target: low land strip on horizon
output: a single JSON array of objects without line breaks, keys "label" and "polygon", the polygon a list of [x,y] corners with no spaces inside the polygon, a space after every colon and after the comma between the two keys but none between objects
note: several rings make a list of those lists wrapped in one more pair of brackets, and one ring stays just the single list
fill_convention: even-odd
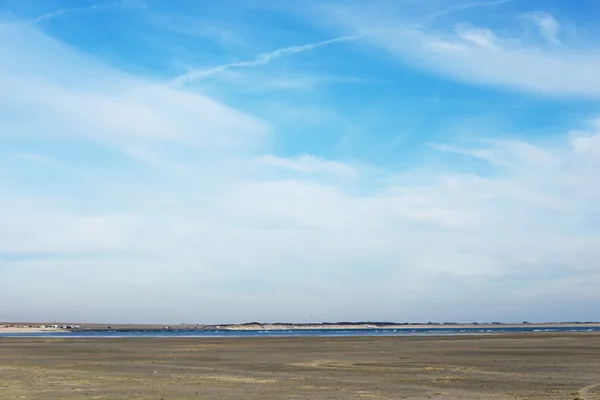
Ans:
[{"label": "low land strip on horizon", "polygon": [[223,324],[213,325],[191,324],[129,324],[53,322],[40,323],[20,322],[0,322],[0,333],[15,333],[56,332],[72,330],[83,331],[104,331],[108,330],[117,331],[160,330],[226,330],[235,331],[258,330],[276,331],[281,330],[351,330],[384,329],[441,329],[445,328],[462,329],[511,328],[527,327],[532,328],[545,328],[575,326],[580,327],[600,327],[600,322],[553,322],[531,323],[527,322],[515,323],[456,323],[452,322],[440,323],[435,322],[423,323],[364,322],[282,323],[266,323],[254,322],[238,324]]}]

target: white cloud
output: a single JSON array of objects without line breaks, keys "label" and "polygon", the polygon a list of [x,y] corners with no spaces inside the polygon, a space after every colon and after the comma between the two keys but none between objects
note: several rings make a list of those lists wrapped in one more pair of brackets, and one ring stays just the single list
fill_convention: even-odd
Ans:
[{"label": "white cloud", "polygon": [[459,26],[456,31],[458,36],[459,36],[465,40],[474,44],[480,47],[492,49],[495,47],[494,43],[495,39],[495,35],[490,30],[486,29],[482,29],[474,28],[466,26]]},{"label": "white cloud", "polygon": [[[20,319],[106,319],[126,321],[227,322],[255,319],[373,319],[484,318],[509,306],[534,307],[536,302],[515,304],[527,290],[563,282],[574,290],[564,290],[562,300],[585,304],[600,299],[580,278],[596,269],[600,246],[599,136],[597,126],[581,132],[565,132],[563,139],[546,146],[526,141],[486,141],[473,146],[462,143],[438,143],[431,146],[442,155],[474,157],[491,169],[484,177],[475,170],[457,173],[451,164],[394,171],[308,155],[281,157],[264,143],[269,124],[206,97],[123,74],[55,42],[30,27],[0,24],[0,85],[10,90],[0,92],[3,128],[0,140],[12,143],[0,152],[0,291],[4,298],[21,300],[0,302],[0,312],[10,317],[17,303]],[[469,308],[470,315],[455,305],[485,293],[491,303]],[[87,161],[108,148],[123,155],[116,160]],[[463,39],[456,43],[469,51],[501,51],[465,44]],[[73,147],[54,155],[56,140]],[[141,169],[130,157],[158,167]],[[31,150],[31,137],[39,147]]]},{"label": "white cloud", "polygon": [[49,20],[61,17],[69,14],[90,13],[114,9],[128,9],[137,8],[137,9],[145,7],[145,3],[141,0],[123,0],[107,3],[99,3],[84,7],[63,8],[38,16],[31,20],[31,24],[37,24]]},{"label": "white cloud", "polygon": [[[200,147],[252,145],[263,138],[268,129],[266,125],[257,119],[228,107],[208,97],[175,89],[159,82],[154,82],[131,76],[101,65],[88,58],[69,49],[29,27],[15,24],[1,24],[0,29],[3,39],[0,55],[0,85],[5,89],[0,94],[0,104],[4,105],[0,115],[6,125],[0,136],[9,137],[36,137],[40,138],[57,135],[74,139],[82,138],[125,143],[141,139],[151,141],[184,143]],[[28,115],[44,116],[42,118],[24,118]]]},{"label": "white cloud", "polygon": [[335,161],[326,160],[310,155],[305,154],[294,158],[285,158],[273,156],[274,155],[262,156],[259,160],[259,162],[270,167],[281,168],[299,172],[306,174],[313,174],[328,173],[350,177],[356,175],[356,170],[351,166],[347,164]]},{"label": "white cloud", "polygon": [[428,18],[430,21],[440,17],[472,9],[493,7],[497,7],[510,2],[513,0],[499,0],[497,1],[480,1],[460,3],[432,14]]},{"label": "white cloud", "polygon": [[560,44],[561,42],[558,38],[558,34],[560,29],[560,25],[553,16],[546,12],[539,11],[525,14],[523,16],[524,19],[531,22],[536,25],[539,30],[540,34],[549,42],[553,44]]},{"label": "white cloud", "polygon": [[[434,28],[412,27],[404,23],[398,13],[391,12],[383,16],[372,10],[344,8],[329,8],[328,22],[352,31],[382,30],[390,33],[365,37],[364,40],[396,57],[402,62],[466,82],[500,86],[547,95],[558,96],[600,97],[600,58],[598,50],[593,48],[572,49],[565,46],[544,48],[524,44],[520,37],[501,36],[488,28],[462,25],[454,32],[441,31]],[[558,24],[554,25],[549,15],[535,14],[544,35],[551,41],[557,41]]]},{"label": "white cloud", "polygon": [[[75,212],[67,198],[56,198],[57,206],[46,206],[47,200],[25,201],[3,196],[5,211],[0,231],[3,252],[31,254],[35,261],[4,262],[5,268],[60,269],[63,263],[43,255],[83,254],[77,266],[86,269],[86,277],[66,271],[72,281],[113,279],[120,285],[142,286],[147,292],[189,298],[192,304],[206,306],[218,299],[211,307],[222,310],[233,306],[231,313],[221,319],[234,320],[302,317],[301,294],[311,292],[311,298],[332,304],[329,315],[313,309],[316,318],[329,319],[344,311],[335,304],[352,304],[357,316],[377,315],[376,304],[399,302],[453,304],[439,293],[446,290],[438,280],[452,281],[453,289],[466,294],[480,286],[489,287],[489,295],[499,298],[502,305],[510,302],[511,294],[544,285],[546,275],[569,282],[595,268],[600,239],[595,219],[600,215],[600,191],[595,184],[600,165],[579,156],[582,148],[596,150],[598,133],[591,134],[583,147],[576,141],[545,149],[530,143],[492,143],[480,148],[500,171],[491,177],[454,173],[442,167],[427,175],[417,171],[399,175],[389,172],[386,184],[378,183],[375,189],[362,188],[374,177],[365,175],[360,181],[331,183],[323,180],[324,174],[339,172],[337,162],[267,157],[274,169],[267,177],[256,171],[265,167],[265,158],[241,158],[243,168],[229,177],[220,172],[224,164],[217,161],[192,170],[190,181],[176,171],[168,171],[169,184],[161,183],[156,175],[128,190],[131,182],[125,178],[111,184],[112,191],[102,194],[101,202],[111,202],[113,214],[95,214],[80,203]],[[514,290],[508,282],[493,290],[491,283],[522,274],[539,277],[533,282],[521,283]],[[155,318],[170,320],[169,314],[142,291],[139,295],[153,307]],[[301,180],[279,175],[281,168],[311,173]],[[85,253],[110,255],[113,261],[101,263]],[[114,287],[86,287],[89,292],[113,293]],[[369,304],[355,303],[357,290],[371,298]],[[564,289],[565,298],[578,300],[581,293]],[[0,283],[5,291],[15,286],[13,277]],[[539,153],[554,161],[541,169]],[[127,251],[143,258],[124,258],[118,252]],[[204,181],[206,167],[217,181]],[[146,305],[133,303],[135,310],[146,311]],[[396,311],[390,310],[380,318],[393,318]],[[114,262],[121,266],[118,274],[109,267]],[[461,153],[479,155],[478,151],[465,148]],[[245,306],[233,305],[242,296]],[[20,286],[20,293],[29,293],[27,287]],[[263,295],[248,293],[254,287]],[[102,304],[88,304],[102,311]],[[154,277],[140,283],[141,276]],[[190,307],[186,315],[195,315]],[[22,212],[15,212],[18,203]]]}]

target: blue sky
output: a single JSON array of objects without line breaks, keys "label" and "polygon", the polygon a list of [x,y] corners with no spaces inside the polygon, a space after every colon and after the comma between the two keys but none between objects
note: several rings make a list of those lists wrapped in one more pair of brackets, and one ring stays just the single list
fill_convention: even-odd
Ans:
[{"label": "blue sky", "polygon": [[600,29],[595,19],[600,9],[596,1],[311,1],[231,0],[220,2],[181,0],[0,0],[0,300],[0,319],[197,323],[348,320],[443,321],[598,320],[600,275]]}]

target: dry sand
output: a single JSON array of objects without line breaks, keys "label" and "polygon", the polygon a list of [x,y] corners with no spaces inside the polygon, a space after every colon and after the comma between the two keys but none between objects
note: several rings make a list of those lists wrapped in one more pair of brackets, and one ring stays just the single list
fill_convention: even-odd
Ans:
[{"label": "dry sand", "polygon": [[61,332],[66,330],[56,328],[44,328],[36,327],[20,326],[14,327],[12,326],[8,327],[4,327],[0,326],[0,335],[5,333],[9,334],[16,333],[32,333],[55,332]]},{"label": "dry sand", "polygon": [[600,335],[593,333],[562,334],[529,333],[525,334],[440,337],[238,338],[138,338],[68,339],[0,338],[0,399],[278,399],[557,399],[600,399]]}]

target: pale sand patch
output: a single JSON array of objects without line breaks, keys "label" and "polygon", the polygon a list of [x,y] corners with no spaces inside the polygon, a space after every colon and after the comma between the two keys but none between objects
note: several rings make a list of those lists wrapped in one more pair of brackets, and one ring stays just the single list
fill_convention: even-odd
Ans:
[{"label": "pale sand patch", "polygon": [[206,380],[214,380],[226,382],[240,383],[261,384],[271,384],[279,382],[275,379],[270,379],[268,378],[264,379],[253,377],[246,377],[227,375],[211,375],[207,376],[202,376],[201,379]]},{"label": "pale sand patch", "polygon": [[9,334],[16,333],[33,333],[54,332],[63,332],[67,330],[56,328],[24,327],[0,327],[0,334],[9,333]]}]

